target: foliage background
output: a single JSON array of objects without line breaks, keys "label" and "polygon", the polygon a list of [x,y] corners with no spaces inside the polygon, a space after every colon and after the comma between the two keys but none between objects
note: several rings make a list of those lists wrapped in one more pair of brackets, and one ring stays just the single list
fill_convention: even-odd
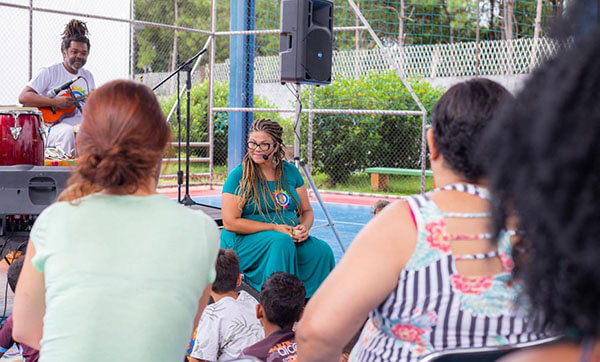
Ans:
[{"label": "foliage background", "polygon": [[[363,170],[367,167],[391,167],[420,169],[422,116],[410,116],[380,115],[375,114],[361,115],[335,114],[337,115],[315,115],[313,123],[313,166],[316,172],[326,173],[333,184],[346,182],[350,176]],[[315,88],[313,101],[315,108],[356,109],[379,109],[418,110],[415,103],[397,75],[393,72],[376,73],[372,72],[358,79],[350,78],[340,78],[329,86]],[[428,112],[443,93],[442,89],[432,87],[426,82],[414,79],[409,82]],[[302,132],[303,151],[306,155],[307,130],[307,117],[303,115]],[[303,96],[303,104],[308,104],[308,96],[305,92]]]}]

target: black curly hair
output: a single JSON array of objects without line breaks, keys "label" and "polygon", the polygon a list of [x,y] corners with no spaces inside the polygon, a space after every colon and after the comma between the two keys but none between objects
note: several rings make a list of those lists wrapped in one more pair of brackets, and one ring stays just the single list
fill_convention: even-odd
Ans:
[{"label": "black curly hair", "polygon": [[265,312],[268,321],[284,329],[290,329],[295,322],[299,320],[305,304],[305,291],[304,284],[294,275],[282,272],[274,272],[262,285],[259,297],[259,301]]},{"label": "black curly hair", "polygon": [[215,266],[216,272],[216,276],[211,288],[213,292],[221,294],[227,293],[235,290],[240,273],[238,256],[232,249],[220,249],[217,258]]},{"label": "black curly hair", "polygon": [[432,110],[432,125],[434,134],[435,144],[438,150],[444,158],[444,162],[454,171],[466,178],[470,182],[478,182],[483,175],[483,169],[476,159],[476,151],[478,142],[485,128],[490,122],[502,103],[512,96],[505,88],[496,82],[483,78],[476,78],[454,85],[446,92],[434,106]]},{"label": "black curly hair", "polygon": [[589,337],[600,337],[600,63],[600,27],[596,26],[592,32],[581,38],[576,38],[571,48],[547,63],[535,72],[515,101],[503,108],[498,118],[492,122],[481,143],[482,162],[490,167],[486,170],[494,200],[492,205],[495,230],[504,228],[509,215],[517,215],[522,243],[527,243],[528,253],[516,259],[515,277],[524,280],[524,292],[534,312],[541,312],[549,326],[574,338]]}]

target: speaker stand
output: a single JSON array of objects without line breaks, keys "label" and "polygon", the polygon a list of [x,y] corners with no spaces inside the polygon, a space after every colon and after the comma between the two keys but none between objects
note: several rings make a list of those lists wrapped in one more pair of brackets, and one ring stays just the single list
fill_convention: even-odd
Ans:
[{"label": "speaker stand", "polygon": [[299,137],[301,110],[302,108],[300,95],[301,85],[296,83],[296,114],[294,143],[294,162],[297,167],[302,169],[312,191],[313,191],[319,205],[327,220],[327,223],[319,226],[317,228],[330,226],[342,251],[345,253],[346,249],[341,239],[341,237],[322,199],[311,175],[306,166],[305,162],[300,157],[300,141]]}]

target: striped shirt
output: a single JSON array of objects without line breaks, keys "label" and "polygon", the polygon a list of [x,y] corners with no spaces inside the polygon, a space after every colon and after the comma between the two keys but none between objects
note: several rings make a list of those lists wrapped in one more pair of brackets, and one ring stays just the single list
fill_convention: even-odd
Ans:
[{"label": "striped shirt", "polygon": [[[350,361],[415,361],[432,352],[447,349],[504,345],[531,341],[546,337],[536,321],[528,319],[527,311],[513,304],[521,288],[521,284],[512,280],[511,275],[513,264],[510,237],[515,232],[505,231],[499,237],[497,250],[485,254],[453,255],[450,245],[453,240],[479,240],[492,238],[490,234],[467,235],[454,235],[448,232],[445,220],[451,218],[490,218],[489,213],[464,213],[442,212],[427,195],[411,196],[408,201],[414,216],[418,233],[415,251],[400,275],[396,289],[372,312],[350,357]],[[456,265],[457,260],[484,259],[498,257],[503,267],[502,272],[492,275],[467,276],[459,274]],[[454,190],[489,199],[487,191],[475,185],[455,184],[437,190]]]}]

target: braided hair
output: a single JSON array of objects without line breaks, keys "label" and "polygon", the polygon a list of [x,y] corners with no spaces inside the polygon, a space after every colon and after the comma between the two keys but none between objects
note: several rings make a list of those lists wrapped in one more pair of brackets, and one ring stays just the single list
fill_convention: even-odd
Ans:
[{"label": "braided hair", "polygon": [[73,18],[65,27],[62,37],[61,50],[66,51],[70,47],[71,41],[81,42],[86,44],[89,50],[90,46],[89,37],[88,39],[89,33],[86,23]]},{"label": "braided hair", "polygon": [[[264,216],[264,211],[261,206],[260,199],[266,205],[269,198],[275,206],[277,217],[280,221],[285,223],[285,221],[280,213],[284,209],[276,201],[274,195],[263,190],[269,190],[266,178],[258,166],[247,152],[242,161],[243,175],[238,189],[241,199],[240,210],[249,200],[253,203],[257,211]],[[269,135],[274,141],[274,148],[277,148],[273,155],[273,162],[275,166],[275,188],[280,191],[285,185],[285,190],[290,194],[294,203],[298,208],[298,212],[301,212],[299,199],[298,201],[291,192],[283,171],[283,161],[286,159],[284,150],[285,146],[282,139],[283,129],[278,123],[269,119],[259,119],[252,123],[249,133],[258,132],[263,132]]]}]

